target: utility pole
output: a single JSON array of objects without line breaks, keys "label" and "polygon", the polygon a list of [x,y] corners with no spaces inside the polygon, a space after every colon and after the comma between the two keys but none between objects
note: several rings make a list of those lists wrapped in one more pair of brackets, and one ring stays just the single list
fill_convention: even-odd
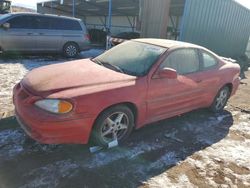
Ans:
[{"label": "utility pole", "polygon": [[107,28],[107,36],[106,45],[106,49],[110,49],[111,47],[111,41],[109,40],[111,36],[111,32],[112,20],[112,0],[109,0],[109,5],[108,20],[108,25],[106,26]]},{"label": "utility pole", "polygon": [[72,8],[73,10],[72,9],[73,17],[75,17],[75,0],[71,0],[73,1],[72,4]]}]

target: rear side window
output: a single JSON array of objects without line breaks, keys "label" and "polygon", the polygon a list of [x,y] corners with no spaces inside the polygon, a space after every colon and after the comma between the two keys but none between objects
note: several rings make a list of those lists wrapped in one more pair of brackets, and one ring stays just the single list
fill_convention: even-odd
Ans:
[{"label": "rear side window", "polygon": [[79,22],[75,20],[66,19],[58,18],[51,18],[51,29],[58,30],[82,30],[81,26]]},{"label": "rear side window", "polygon": [[217,65],[217,60],[211,55],[203,51],[202,54],[203,61],[203,65],[204,69],[207,69],[212,67],[216,65]]},{"label": "rear side window", "polygon": [[179,74],[187,74],[199,71],[199,57],[196,49],[180,49],[171,53],[163,63],[162,63],[160,68],[162,69],[168,67],[166,68],[171,68],[176,70],[178,73]]},{"label": "rear side window", "polygon": [[19,16],[15,17],[7,21],[10,25],[10,28],[15,29],[35,29],[35,27],[34,18],[31,16]]},{"label": "rear side window", "polygon": [[37,16],[36,19],[36,28],[39,29],[50,29],[51,25],[51,20],[50,22],[51,19],[47,17],[39,16]]}]

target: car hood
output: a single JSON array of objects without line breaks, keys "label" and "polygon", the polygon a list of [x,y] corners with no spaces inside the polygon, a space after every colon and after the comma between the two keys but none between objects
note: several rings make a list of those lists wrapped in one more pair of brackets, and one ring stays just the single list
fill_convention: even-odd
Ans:
[{"label": "car hood", "polygon": [[44,97],[49,97],[61,98],[72,97],[81,95],[89,93],[98,92],[116,87],[121,87],[124,85],[129,85],[135,83],[136,77],[117,72],[104,67],[100,65],[96,64],[89,59],[84,59],[82,60],[78,60],[65,63],[56,64],[50,65],[35,69],[30,72],[26,75],[22,81],[22,85],[33,94]]}]

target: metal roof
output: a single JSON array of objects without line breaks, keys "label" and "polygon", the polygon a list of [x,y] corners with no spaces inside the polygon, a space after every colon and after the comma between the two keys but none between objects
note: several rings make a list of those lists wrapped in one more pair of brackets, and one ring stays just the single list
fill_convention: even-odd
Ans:
[{"label": "metal roof", "polygon": [[[75,0],[75,10],[77,15],[84,16],[108,16],[109,0]],[[137,16],[139,13],[139,0],[113,0],[112,3],[112,15],[115,16]],[[59,0],[55,0],[57,1],[52,1],[40,3],[37,4],[38,6],[42,6],[46,8],[51,8],[51,5],[54,10],[61,11],[68,13],[72,12],[73,1],[71,0],[65,0],[61,1]],[[62,4],[60,3],[63,2]]]},{"label": "metal roof", "polygon": [[[108,16],[109,0],[75,0],[75,2],[76,14],[80,16]],[[138,16],[139,14],[140,5],[139,0],[112,0],[112,16]],[[72,11],[73,1],[71,0],[54,0],[52,1],[47,1],[40,3],[37,4],[37,6],[46,8],[51,9],[51,7],[55,10],[60,12],[61,11],[71,15]],[[183,12],[185,4],[185,0],[171,0],[170,14],[174,16],[179,16],[183,15]]]}]

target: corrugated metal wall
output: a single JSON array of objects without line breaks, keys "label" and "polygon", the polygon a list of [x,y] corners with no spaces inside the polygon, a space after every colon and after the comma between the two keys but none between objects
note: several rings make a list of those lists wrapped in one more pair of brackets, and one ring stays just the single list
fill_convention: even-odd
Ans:
[{"label": "corrugated metal wall", "polygon": [[250,33],[250,10],[240,5],[232,0],[186,0],[182,25],[181,31],[180,40],[190,42],[204,46],[216,52],[220,55],[225,56],[236,57],[244,54],[247,46]]},{"label": "corrugated metal wall", "polygon": [[167,33],[167,29],[169,17],[170,0],[142,0],[140,1],[141,5],[140,15],[141,25],[141,36],[144,37],[165,38],[166,38]]}]

